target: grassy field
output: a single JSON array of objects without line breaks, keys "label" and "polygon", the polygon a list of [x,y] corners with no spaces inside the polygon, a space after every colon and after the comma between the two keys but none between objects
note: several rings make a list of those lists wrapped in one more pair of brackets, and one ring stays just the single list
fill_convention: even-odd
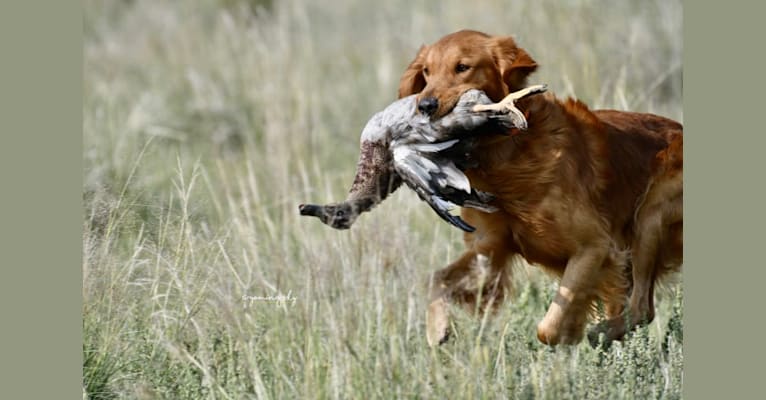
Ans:
[{"label": "grassy field", "polygon": [[395,99],[399,76],[420,45],[463,27],[514,36],[542,66],[530,83],[546,83],[560,96],[575,95],[592,106],[653,112],[682,121],[682,17],[680,1],[539,1],[429,2],[396,0],[383,2],[202,0],[198,1],[85,0],[84,30],[83,347],[83,392],[88,398],[348,399],[437,398],[602,399],[682,397],[682,292],[676,283],[662,292],[656,321],[605,352],[586,345],[552,349],[537,343],[535,328],[553,294],[556,283],[533,268],[516,264],[514,299],[494,318],[475,318],[458,312],[453,340],[436,350],[426,347],[424,327],[426,277],[462,252],[461,232],[440,221],[410,190],[402,189],[347,231],[336,231],[297,214],[297,204],[309,201],[320,203],[343,199],[353,178],[361,129],[370,116]]}]

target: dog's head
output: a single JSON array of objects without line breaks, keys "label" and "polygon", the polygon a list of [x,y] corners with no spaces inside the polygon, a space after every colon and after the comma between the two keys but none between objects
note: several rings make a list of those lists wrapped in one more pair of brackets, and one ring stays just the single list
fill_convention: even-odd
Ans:
[{"label": "dog's head", "polygon": [[471,30],[463,30],[446,36],[430,46],[422,46],[400,80],[399,98],[418,93],[418,111],[436,119],[450,112],[457,102],[461,94],[470,89],[478,89],[483,91],[495,102],[499,101],[508,94],[524,87],[528,75],[535,71],[537,64],[524,49],[518,47],[512,37],[498,37]]}]

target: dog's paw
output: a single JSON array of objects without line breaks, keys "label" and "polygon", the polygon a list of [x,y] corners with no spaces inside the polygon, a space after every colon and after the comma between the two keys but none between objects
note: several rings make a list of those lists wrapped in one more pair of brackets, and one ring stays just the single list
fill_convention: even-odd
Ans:
[{"label": "dog's paw", "polygon": [[617,318],[612,320],[602,321],[597,324],[590,329],[587,334],[588,341],[593,348],[603,347],[604,349],[608,349],[613,341],[621,339],[624,335],[626,331],[624,319],[620,318]]},{"label": "dog's paw", "polygon": [[426,323],[426,335],[429,346],[433,347],[445,343],[449,338],[449,315],[448,306],[444,298],[440,298],[432,302],[428,307]]}]

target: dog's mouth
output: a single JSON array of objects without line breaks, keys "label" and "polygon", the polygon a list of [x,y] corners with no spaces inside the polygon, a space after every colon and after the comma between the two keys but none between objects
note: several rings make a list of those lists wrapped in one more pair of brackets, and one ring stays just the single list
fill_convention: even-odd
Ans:
[{"label": "dog's mouth", "polygon": [[436,120],[441,118],[453,111],[458,102],[459,95],[458,98],[455,98],[448,102],[440,102],[439,107],[435,113],[431,117],[432,120]]},{"label": "dog's mouth", "polygon": [[448,97],[449,100],[445,101],[437,97],[425,97],[418,100],[417,112],[424,115],[428,116],[431,121],[435,121],[440,119],[450,113],[454,109],[458,102],[460,95],[453,97]]}]

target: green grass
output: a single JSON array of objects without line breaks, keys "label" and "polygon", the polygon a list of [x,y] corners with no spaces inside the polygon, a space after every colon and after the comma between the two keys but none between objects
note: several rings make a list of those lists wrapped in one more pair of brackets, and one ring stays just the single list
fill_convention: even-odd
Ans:
[{"label": "green grass", "polygon": [[[436,2],[402,1],[369,3],[349,1],[104,1],[86,0],[84,23],[84,124],[83,389],[89,398],[384,398],[529,398],[558,399],[681,398],[682,377],[682,294],[677,284],[664,291],[655,322],[605,352],[586,345],[552,349],[537,343],[534,326],[544,313],[556,284],[533,268],[515,265],[517,294],[493,319],[479,319],[457,312],[454,340],[435,350],[425,345],[424,321],[426,276],[462,253],[461,232],[443,223],[408,190],[400,190],[345,233],[297,215],[297,204],[308,201],[320,203],[343,199],[351,182],[358,153],[358,136],[367,119],[395,98],[399,75],[420,46],[456,29],[473,28],[496,34],[513,34],[543,67],[529,82],[545,82],[560,96],[576,95],[592,106],[654,112],[682,121],[681,2],[539,1]],[[289,295],[294,302],[245,301],[246,296]]]}]

